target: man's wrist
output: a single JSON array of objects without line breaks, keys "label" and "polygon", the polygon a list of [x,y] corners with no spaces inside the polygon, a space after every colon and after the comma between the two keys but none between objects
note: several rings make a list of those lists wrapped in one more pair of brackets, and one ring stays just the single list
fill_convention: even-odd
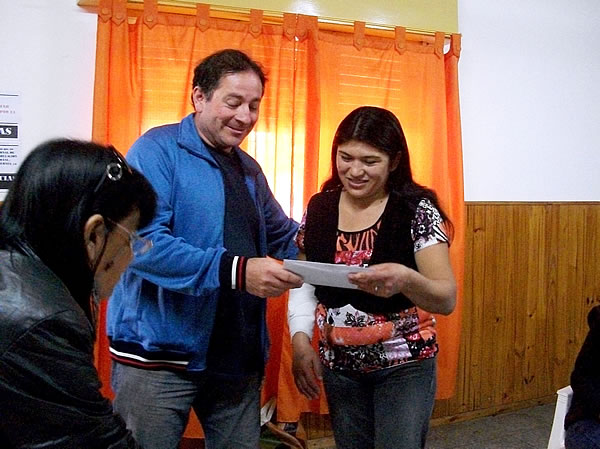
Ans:
[{"label": "man's wrist", "polygon": [[227,252],[221,256],[220,273],[219,273],[221,288],[228,288],[234,290],[245,290],[246,286],[246,266],[248,259],[246,256],[231,255]]}]

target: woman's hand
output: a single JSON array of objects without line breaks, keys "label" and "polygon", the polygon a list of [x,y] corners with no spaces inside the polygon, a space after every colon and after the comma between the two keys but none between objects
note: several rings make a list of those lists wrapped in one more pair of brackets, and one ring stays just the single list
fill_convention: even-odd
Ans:
[{"label": "woman's hand", "polygon": [[349,281],[364,291],[380,297],[390,297],[401,292],[407,297],[418,307],[429,312],[447,315],[453,311],[456,303],[456,284],[448,256],[448,246],[444,243],[439,243],[425,248],[415,253],[415,259],[418,271],[397,263],[384,263],[370,266],[368,270],[348,275]]},{"label": "woman's hand", "polygon": [[319,382],[322,380],[321,367],[321,363],[318,356],[312,346],[308,335],[302,332],[298,332],[292,337],[293,355],[292,370],[294,377],[295,383],[299,391],[305,396],[310,399],[318,399],[320,392]]},{"label": "woman's hand", "polygon": [[368,270],[356,273],[349,274],[348,279],[360,289],[371,294],[382,297],[390,297],[406,289],[412,270],[402,264],[394,263],[384,263],[370,266]]}]

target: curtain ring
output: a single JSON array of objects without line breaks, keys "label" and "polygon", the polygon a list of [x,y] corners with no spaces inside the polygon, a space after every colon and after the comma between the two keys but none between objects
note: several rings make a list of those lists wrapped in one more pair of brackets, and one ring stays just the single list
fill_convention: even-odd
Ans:
[{"label": "curtain ring", "polygon": [[113,2],[112,20],[115,24],[119,25],[123,23],[127,18],[127,11],[126,0],[117,0]]},{"label": "curtain ring", "polygon": [[263,17],[263,10],[251,9],[250,14],[250,33],[255,39],[261,34]]},{"label": "curtain ring", "polygon": [[158,12],[157,4],[157,0],[145,0],[144,2],[143,21],[146,26],[151,29],[157,24],[157,10]]},{"label": "curtain ring", "polygon": [[406,29],[407,28],[398,26],[399,27],[395,27],[395,47],[396,51],[400,54],[403,54],[406,50],[407,45],[406,44]]},{"label": "curtain ring", "polygon": [[461,35],[459,34],[452,34],[451,37],[451,42],[450,47],[452,54],[458,58],[460,57],[461,49]]},{"label": "curtain ring", "polygon": [[209,17],[210,19],[210,5],[206,4],[198,3],[196,6],[196,26],[202,31],[206,31],[210,26]]},{"label": "curtain ring", "polygon": [[354,46],[359,50],[361,50],[364,45],[365,41],[365,29],[366,25],[365,22],[359,21],[355,21],[354,24]]},{"label": "curtain ring", "polygon": [[434,52],[440,59],[443,55],[444,46],[445,38],[445,33],[441,32],[436,32],[435,35],[434,48]]},{"label": "curtain ring", "polygon": [[285,37],[291,41],[293,41],[295,36],[295,32],[297,17],[295,14],[287,13],[283,13],[283,32]]}]

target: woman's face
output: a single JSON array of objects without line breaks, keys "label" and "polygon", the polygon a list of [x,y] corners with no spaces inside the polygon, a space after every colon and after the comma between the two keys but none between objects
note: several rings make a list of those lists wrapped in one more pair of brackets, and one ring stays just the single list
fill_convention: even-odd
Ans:
[{"label": "woman's face", "polygon": [[97,267],[95,275],[95,281],[97,292],[99,298],[106,298],[110,296],[116,284],[119,280],[122,274],[134,257],[131,249],[129,236],[126,230],[133,232],[137,230],[139,219],[139,212],[136,210],[118,223],[125,229],[113,226],[111,231],[106,235],[106,246]]},{"label": "woman's face", "polygon": [[366,200],[375,200],[387,194],[386,184],[391,171],[396,168],[397,163],[391,165],[389,156],[385,153],[374,147],[365,143],[356,141],[350,141],[343,144],[339,145],[336,157],[337,171],[340,179],[346,192],[355,199]]}]

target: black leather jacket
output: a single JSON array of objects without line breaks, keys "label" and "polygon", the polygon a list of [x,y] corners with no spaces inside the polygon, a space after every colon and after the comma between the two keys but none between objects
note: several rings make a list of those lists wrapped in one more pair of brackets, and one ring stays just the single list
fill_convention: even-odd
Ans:
[{"label": "black leather jacket", "polygon": [[79,449],[112,448],[139,448],[121,418],[114,414],[110,402],[99,393],[100,382],[93,361],[94,332],[90,322],[62,282],[34,255],[29,256],[16,252],[0,250],[0,448],[75,448]]}]

